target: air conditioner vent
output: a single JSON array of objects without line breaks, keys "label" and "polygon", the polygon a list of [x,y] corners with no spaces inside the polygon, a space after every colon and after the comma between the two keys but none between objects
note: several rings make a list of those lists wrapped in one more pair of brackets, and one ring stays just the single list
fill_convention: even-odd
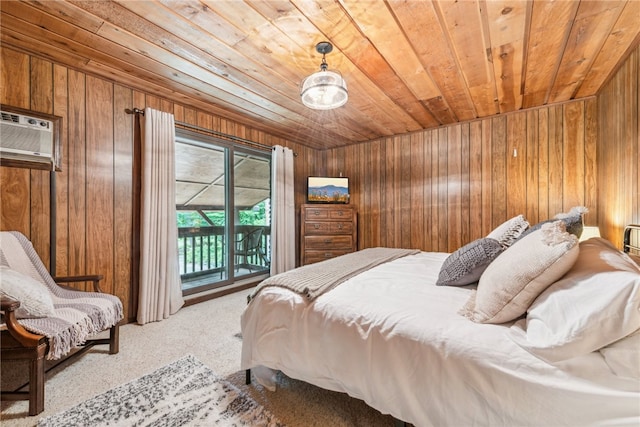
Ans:
[{"label": "air conditioner vent", "polygon": [[55,164],[54,130],[53,122],[42,118],[38,118],[27,115],[4,111],[0,111],[0,155],[2,158],[11,159],[19,161],[32,162],[49,165],[53,168]]}]

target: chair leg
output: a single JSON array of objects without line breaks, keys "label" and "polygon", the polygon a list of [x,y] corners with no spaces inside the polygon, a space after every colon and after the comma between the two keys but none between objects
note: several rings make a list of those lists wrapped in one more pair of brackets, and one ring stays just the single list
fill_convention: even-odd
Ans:
[{"label": "chair leg", "polygon": [[259,254],[262,259],[263,263],[267,266],[265,267],[270,267],[270,262],[267,258],[262,249],[258,248],[258,250]]},{"label": "chair leg", "polygon": [[37,358],[30,361],[29,384],[29,415],[34,416],[44,411],[44,389],[45,381],[44,358],[44,351],[41,355],[40,353]]},{"label": "chair leg", "polygon": [[112,354],[117,354],[119,351],[119,326],[117,323],[116,325],[110,328],[109,337],[109,353]]}]

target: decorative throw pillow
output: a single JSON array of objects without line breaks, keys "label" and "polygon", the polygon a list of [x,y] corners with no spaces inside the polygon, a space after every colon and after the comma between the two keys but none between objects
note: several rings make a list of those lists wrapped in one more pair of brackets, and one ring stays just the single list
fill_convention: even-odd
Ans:
[{"label": "decorative throw pillow", "polygon": [[523,215],[519,215],[506,221],[497,227],[485,237],[497,240],[505,249],[513,244],[524,231],[529,227],[529,223],[525,219]]},{"label": "decorative throw pillow", "polygon": [[626,255],[603,238],[592,238],[579,243],[580,251],[578,259],[572,269],[561,279],[549,287],[536,299],[528,310],[525,330],[513,327],[511,336],[520,346],[539,357],[550,362],[555,362],[568,359],[598,350],[629,335],[640,328],[640,268]]},{"label": "decorative throw pillow", "polygon": [[436,285],[461,286],[468,285],[477,282],[484,271],[487,267],[498,255],[504,251],[503,246],[496,240],[492,238],[480,238],[460,248],[447,257],[442,265]]},{"label": "decorative throw pillow", "polygon": [[581,237],[583,230],[583,215],[588,212],[588,208],[581,206],[575,206],[567,213],[560,213],[555,216],[554,219],[545,220],[534,225],[524,232],[520,237],[521,238],[525,237],[528,234],[541,228],[542,225],[558,220],[562,220],[565,224],[567,232],[577,236],[579,238]]},{"label": "decorative throw pillow", "polygon": [[581,237],[583,230],[583,215],[589,212],[587,208],[583,206],[576,206],[571,209],[568,213],[559,213],[553,218],[562,220],[565,224],[567,232],[575,235],[579,238]]},{"label": "decorative throw pillow", "polygon": [[560,221],[543,225],[541,229],[518,241],[502,253],[489,265],[480,278],[477,290],[462,309],[461,314],[478,323],[503,323],[516,319],[524,314],[536,297],[550,285],[561,277],[572,267],[578,256],[578,239],[565,231],[564,223]]},{"label": "decorative throw pillow", "polygon": [[48,317],[54,314],[54,308],[52,299],[48,289],[45,285],[28,276],[4,266],[0,266],[0,293],[19,301],[21,306],[15,312],[17,319],[26,318]]}]

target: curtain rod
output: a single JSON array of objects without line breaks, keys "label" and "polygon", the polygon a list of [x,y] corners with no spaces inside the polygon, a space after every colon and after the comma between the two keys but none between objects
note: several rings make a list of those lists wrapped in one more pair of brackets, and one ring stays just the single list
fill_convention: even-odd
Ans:
[{"label": "curtain rod", "polygon": [[[263,144],[243,138],[217,131],[204,128],[194,125],[179,121],[175,121],[176,125],[214,135],[223,138],[255,146],[261,148],[271,150],[276,148],[269,145]],[[137,108],[131,109],[125,109],[126,114],[139,114],[144,116],[144,110]],[[294,156],[298,155],[294,152]]]}]

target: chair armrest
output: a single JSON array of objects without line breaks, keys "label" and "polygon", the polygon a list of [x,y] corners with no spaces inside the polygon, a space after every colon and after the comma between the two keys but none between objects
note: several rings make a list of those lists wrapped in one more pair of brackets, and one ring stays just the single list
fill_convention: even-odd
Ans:
[{"label": "chair armrest", "polygon": [[4,318],[7,329],[12,337],[22,345],[26,347],[31,347],[39,345],[44,336],[40,335],[34,334],[26,330],[23,326],[19,324],[15,316],[15,311],[20,307],[20,302],[12,298],[3,295],[0,298],[0,307],[4,314]]},{"label": "chair armrest", "polygon": [[54,281],[59,284],[63,283],[84,282],[89,281],[93,283],[93,288],[95,292],[102,292],[99,286],[99,281],[103,279],[104,275],[83,275],[81,276],[54,277],[53,278]]},{"label": "chair armrest", "polygon": [[1,295],[3,296],[0,296],[0,309],[5,313],[9,312],[10,311],[12,312],[18,309],[21,303],[17,300],[12,298],[5,295]]}]

